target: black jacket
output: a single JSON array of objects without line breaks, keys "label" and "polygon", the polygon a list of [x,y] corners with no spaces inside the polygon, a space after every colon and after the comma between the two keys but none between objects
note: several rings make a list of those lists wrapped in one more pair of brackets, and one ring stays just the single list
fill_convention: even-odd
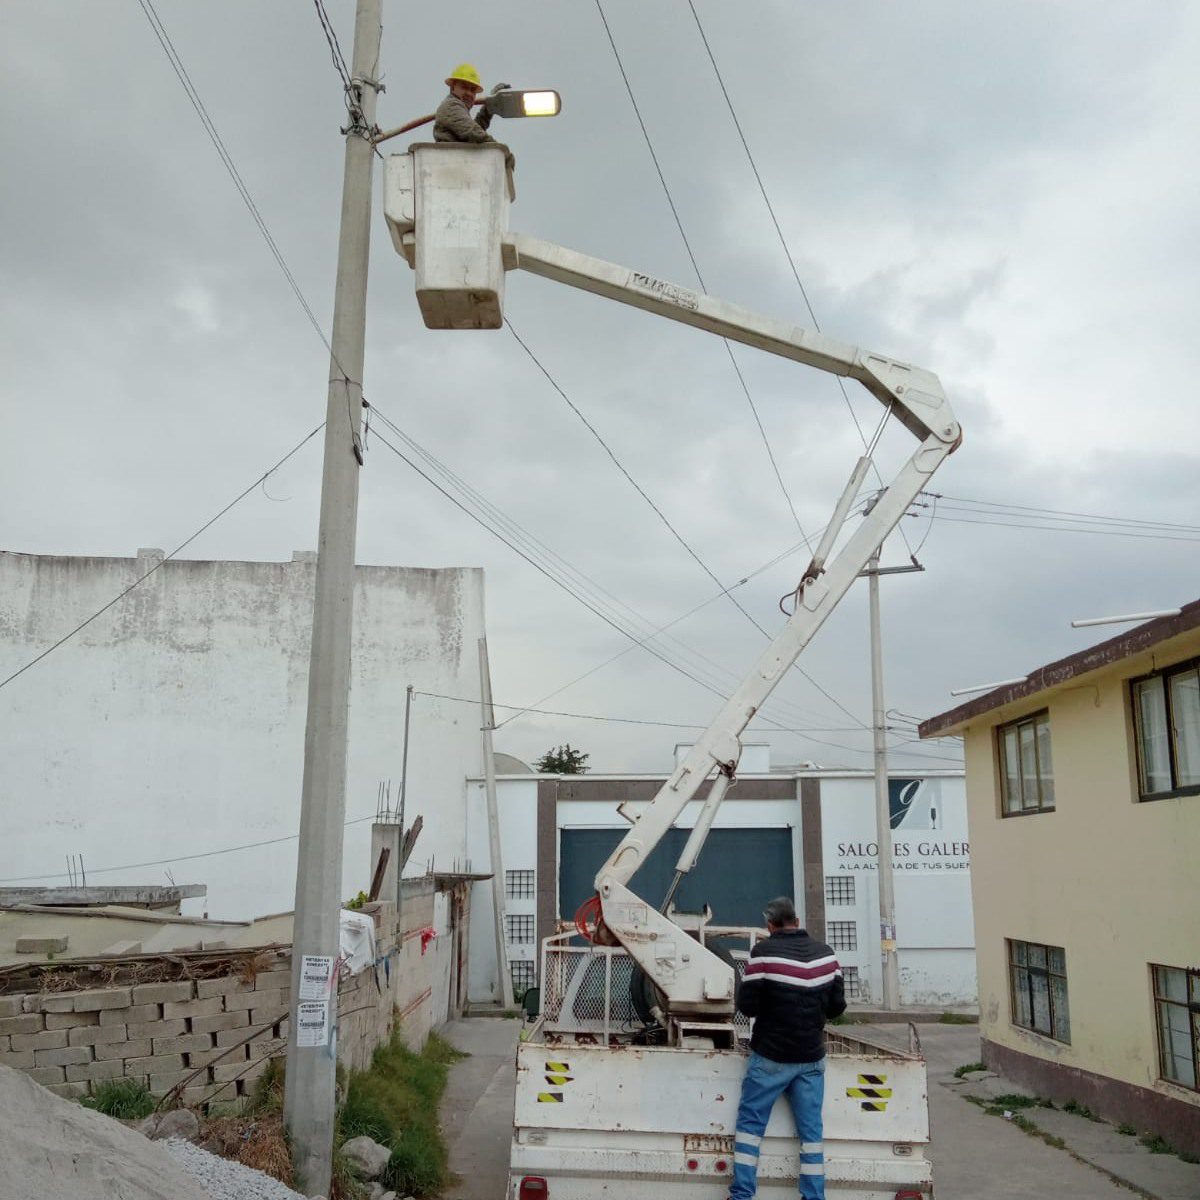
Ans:
[{"label": "black jacket", "polygon": [[779,1063],[814,1062],[825,1056],[824,1027],[826,1020],[840,1015],[846,1010],[842,972],[831,948],[802,929],[791,928],[776,931],[753,947],[738,993],[737,1007],[755,1020],[750,1047],[764,1057]]}]

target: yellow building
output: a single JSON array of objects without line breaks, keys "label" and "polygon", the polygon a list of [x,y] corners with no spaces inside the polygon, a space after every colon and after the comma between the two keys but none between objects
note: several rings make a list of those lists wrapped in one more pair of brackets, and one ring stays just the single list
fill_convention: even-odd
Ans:
[{"label": "yellow building", "polygon": [[1109,1120],[1159,1135],[1177,1149],[1200,1154],[1200,605],[1198,600],[1174,616],[1155,619],[930,719],[919,728],[923,739],[960,734],[964,739],[983,1059],[987,1066],[1059,1102],[1073,1099]]}]

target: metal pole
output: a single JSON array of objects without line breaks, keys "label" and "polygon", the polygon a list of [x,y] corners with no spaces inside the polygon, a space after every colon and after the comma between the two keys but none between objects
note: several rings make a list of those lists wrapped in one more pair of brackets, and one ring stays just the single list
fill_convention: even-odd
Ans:
[{"label": "metal pole", "polygon": [[511,974],[508,967],[505,937],[505,880],[500,841],[492,733],[494,726],[494,715],[486,640],[482,637],[479,641],[483,747],[493,899],[494,907],[496,956],[499,979],[499,997],[504,1008],[511,1008],[514,1004]]},{"label": "metal pole", "polygon": [[332,335],[310,667],[293,938],[291,1004],[284,1110],[299,1186],[308,1195],[329,1193],[335,1119],[337,961],[346,783],[347,738],[362,389],[374,148],[368,135],[375,122],[382,0],[358,0],[352,61],[351,123],[346,135],[340,235]]},{"label": "metal pole", "polygon": [[402,756],[402,771],[399,808],[400,840],[400,861],[397,866],[396,887],[397,918],[399,919],[402,907],[402,877],[404,865],[403,851],[405,832],[404,824],[407,783],[407,767],[411,706],[414,688],[410,683],[406,690],[405,717]]},{"label": "metal pole", "polygon": [[889,793],[885,733],[885,709],[882,662],[879,591],[879,566],[880,552],[878,548],[870,560],[866,573],[869,585],[874,745],[874,774],[876,809],[880,930],[883,988],[883,1008],[894,1011],[899,1005],[898,961],[896,950],[895,909]]}]

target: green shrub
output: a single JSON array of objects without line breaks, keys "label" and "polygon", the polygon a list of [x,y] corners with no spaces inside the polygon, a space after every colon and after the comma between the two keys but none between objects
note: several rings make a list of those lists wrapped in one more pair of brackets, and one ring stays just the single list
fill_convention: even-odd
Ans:
[{"label": "green shrub", "polygon": [[84,1098],[81,1103],[85,1106],[118,1119],[135,1119],[147,1117],[155,1110],[156,1101],[144,1084],[129,1079],[103,1081],[99,1084],[92,1096]]},{"label": "green shrub", "polygon": [[448,1180],[448,1152],[438,1123],[438,1107],[451,1063],[466,1057],[442,1038],[432,1033],[419,1054],[408,1049],[397,1032],[389,1042],[376,1050],[370,1071],[350,1073],[347,1081],[345,1098],[338,1115],[338,1145],[350,1138],[365,1135],[393,1151],[382,1179],[384,1186],[402,1195],[430,1196],[443,1190]]},{"label": "green shrub", "polygon": [[1019,1094],[1004,1094],[994,1098],[990,1103],[1005,1109],[1014,1110],[1035,1107],[1038,1103],[1036,1098]]}]

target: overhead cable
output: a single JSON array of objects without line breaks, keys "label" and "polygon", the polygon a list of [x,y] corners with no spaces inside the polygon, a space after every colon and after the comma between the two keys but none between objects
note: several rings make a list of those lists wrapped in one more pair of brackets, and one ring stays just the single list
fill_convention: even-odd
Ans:
[{"label": "overhead cable", "polygon": [[[515,339],[555,390],[598,442],[616,467],[658,517],[675,539],[738,610],[764,637],[770,640],[772,636],[754,616],[747,610],[672,523],[662,510],[620,460],[613,449],[546,368],[507,318],[505,322]],[[792,663],[793,668],[821,694],[852,720],[859,720],[820,684],[799,663]],[[801,529],[802,536],[811,553],[811,543],[807,534]],[[866,727],[864,722],[859,721],[860,727]]]},{"label": "overhead cable", "polygon": [[[697,11],[692,0],[687,1],[718,83],[778,237],[814,328],[817,333],[822,331],[806,289],[802,281],[759,170],[757,166]],[[836,380],[844,401],[864,448],[868,445],[866,436],[851,402],[843,379],[837,375]],[[902,527],[897,526],[911,558],[915,560],[915,555]],[[884,481],[872,458],[872,467],[882,487]]]},{"label": "overhead cable", "polygon": [[211,518],[117,595],[59,639],[0,682],[0,689],[6,686],[68,641],[115,605],[189,545],[281,467],[324,427],[323,421],[306,435],[290,450],[270,468],[258,477]]}]

